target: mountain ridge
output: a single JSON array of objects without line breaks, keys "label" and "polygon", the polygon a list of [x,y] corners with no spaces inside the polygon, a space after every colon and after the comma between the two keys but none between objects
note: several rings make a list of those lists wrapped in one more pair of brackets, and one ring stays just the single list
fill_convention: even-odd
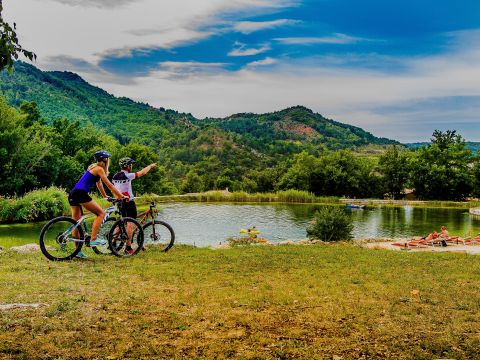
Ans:
[{"label": "mountain ridge", "polygon": [[[77,74],[69,71],[43,71],[30,64],[17,61],[15,73],[11,74],[0,73],[0,91],[10,104],[18,108],[22,101],[33,101],[37,103],[41,114],[49,123],[57,118],[66,118],[83,122],[90,122],[101,128],[123,142],[127,142],[131,139],[151,144],[152,136],[146,136],[145,131],[136,131],[140,124],[151,133],[158,131],[162,133],[173,131],[177,132],[176,128],[187,122],[203,129],[207,126],[214,126],[235,136],[246,136],[247,144],[251,136],[247,130],[252,130],[257,135],[273,134],[276,141],[299,141],[308,144],[315,144],[324,148],[345,148],[373,144],[385,145],[398,142],[394,140],[376,137],[372,134],[358,127],[326,118],[301,105],[294,106],[273,112],[261,114],[249,113],[238,113],[222,118],[207,117],[202,119],[196,118],[189,113],[153,106],[124,97],[117,97],[100,88],[90,84]],[[303,129],[297,124],[303,124],[315,130]],[[126,128],[134,129],[129,136]],[[309,136],[301,138],[302,133]],[[283,122],[282,126],[278,125],[278,121]]]}]

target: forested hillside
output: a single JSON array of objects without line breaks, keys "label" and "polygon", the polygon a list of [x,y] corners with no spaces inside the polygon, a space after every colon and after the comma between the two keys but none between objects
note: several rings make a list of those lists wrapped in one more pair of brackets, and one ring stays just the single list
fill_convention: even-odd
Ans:
[{"label": "forested hillside", "polygon": [[[105,148],[114,154],[113,163],[121,156],[130,155],[139,160],[137,167],[155,161],[161,164],[156,173],[138,182],[137,190],[144,192],[168,193],[189,192],[227,188],[252,192],[296,188],[324,195],[347,196],[383,196],[385,189],[377,168],[379,157],[385,150],[385,145],[398,143],[388,139],[378,138],[360,128],[327,119],[302,106],[297,106],[267,114],[242,113],[220,119],[216,118],[197,119],[190,114],[154,107],[124,98],[118,98],[86,82],[77,75],[69,72],[43,72],[28,64],[19,62],[12,74],[6,72],[0,73],[0,96],[5,99],[0,104],[3,114],[0,145],[3,173],[0,179],[0,194],[19,194],[41,186],[56,185],[70,187],[92,159],[89,155],[99,148]],[[359,151],[366,148],[375,155],[359,156]]]},{"label": "forested hillside", "polygon": [[376,144],[391,144],[391,140],[376,137],[360,128],[326,119],[306,108],[299,106],[277,112],[259,115],[250,113],[233,115],[223,119],[210,118],[202,120],[196,119],[192,115],[162,108],[156,108],[124,98],[117,98],[100,89],[89,84],[76,74],[68,72],[43,72],[31,65],[19,61],[15,67],[15,71],[12,75],[4,71],[0,76],[0,91],[10,104],[18,108],[23,101],[36,102],[42,116],[49,123],[58,118],[66,118],[72,120],[78,120],[82,123],[91,122],[123,142],[133,140],[147,144],[163,145],[163,141],[171,144],[172,130],[177,135],[180,128],[182,132],[198,135],[198,132],[213,127],[226,136],[232,136],[238,144],[254,147],[257,151],[268,152],[272,146],[284,153],[295,153],[301,148],[321,147],[332,148],[347,148],[355,145]]}]

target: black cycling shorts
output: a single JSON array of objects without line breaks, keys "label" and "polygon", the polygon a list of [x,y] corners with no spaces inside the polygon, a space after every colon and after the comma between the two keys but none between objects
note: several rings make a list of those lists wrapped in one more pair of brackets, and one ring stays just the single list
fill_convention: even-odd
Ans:
[{"label": "black cycling shorts", "polygon": [[121,213],[123,217],[130,217],[135,219],[137,216],[137,209],[136,205],[134,201],[124,201],[122,205]]},{"label": "black cycling shorts", "polygon": [[86,191],[79,189],[74,189],[69,193],[68,200],[69,204],[72,206],[80,206],[82,203],[86,203],[92,201],[92,199]]}]

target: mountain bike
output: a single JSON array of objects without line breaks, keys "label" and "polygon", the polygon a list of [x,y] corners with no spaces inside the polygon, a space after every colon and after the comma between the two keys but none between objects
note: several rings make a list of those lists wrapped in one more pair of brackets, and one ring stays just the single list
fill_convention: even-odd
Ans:
[{"label": "mountain bike", "polygon": [[[98,239],[105,240],[104,234],[107,233],[105,244],[91,248],[98,254],[112,253],[118,257],[135,255],[143,248],[144,236],[142,227],[136,219],[120,216],[122,205],[124,200],[107,198],[113,204],[105,210],[106,214],[101,226]],[[94,214],[88,214],[83,216],[77,221],[70,217],[66,216],[61,216],[53,219],[43,226],[40,235],[40,247],[42,252],[49,260],[57,261],[72,260],[80,251],[85,242],[88,247],[89,243],[85,240],[88,234],[86,219],[95,216]],[[134,251],[130,254],[126,253],[124,248],[129,238],[131,239],[131,246]],[[112,214],[120,217],[112,218]]]},{"label": "mountain bike", "polygon": [[[137,215],[137,219],[140,219],[140,223],[142,226],[144,234],[145,244],[151,244],[158,245],[161,249],[161,251],[166,252],[174,245],[175,238],[175,234],[173,228],[167,223],[163,221],[156,219],[158,215],[158,211],[156,205],[153,200],[150,204],[149,209]],[[149,219],[151,220],[145,224],[145,223]]]}]

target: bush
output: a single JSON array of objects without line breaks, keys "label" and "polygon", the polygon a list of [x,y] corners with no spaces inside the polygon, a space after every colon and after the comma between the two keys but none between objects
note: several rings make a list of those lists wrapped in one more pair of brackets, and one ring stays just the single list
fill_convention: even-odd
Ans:
[{"label": "bush", "polygon": [[351,217],[345,210],[344,208],[335,206],[336,207],[323,207],[315,213],[312,224],[307,229],[307,237],[312,240],[315,239],[326,241],[351,240],[352,238],[353,225]]},{"label": "bush", "polygon": [[70,208],[68,203],[67,196],[64,190],[56,187],[50,187],[50,188],[31,191],[20,198],[14,198],[10,199],[4,198],[0,199],[0,221],[18,221],[25,222],[46,220],[64,214],[69,213]]}]

